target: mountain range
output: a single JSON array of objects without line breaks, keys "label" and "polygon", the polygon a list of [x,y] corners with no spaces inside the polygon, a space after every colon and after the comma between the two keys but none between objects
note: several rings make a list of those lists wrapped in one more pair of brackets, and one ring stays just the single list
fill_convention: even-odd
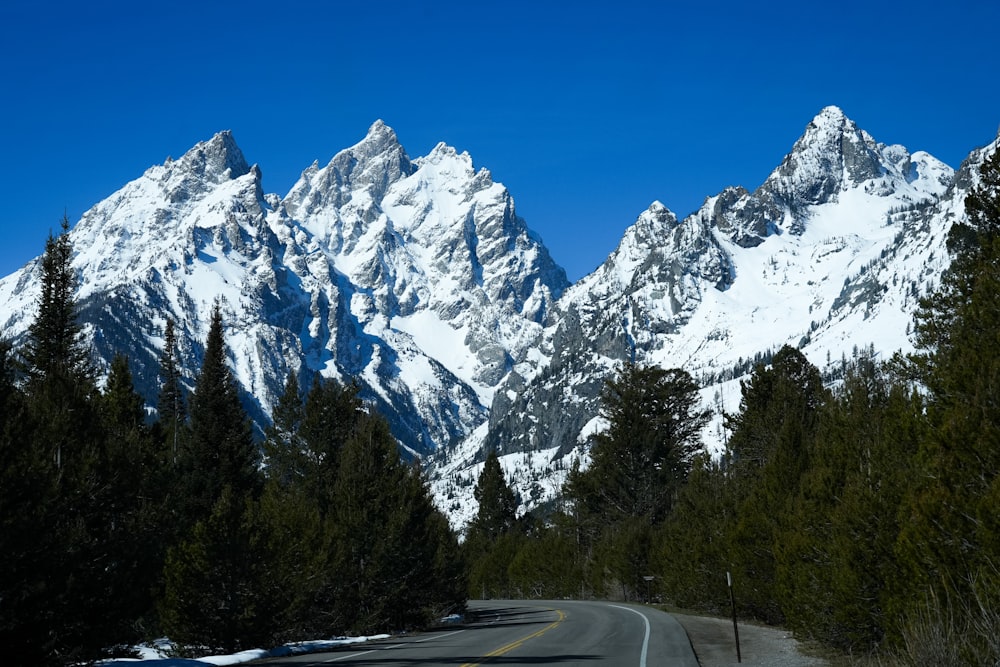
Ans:
[{"label": "mountain range", "polygon": [[[625,360],[687,370],[701,383],[705,402],[718,415],[704,434],[706,447],[718,452],[726,436],[719,413],[738,408],[741,378],[785,343],[796,347],[828,374],[860,348],[885,356],[910,350],[909,328],[918,299],[935,285],[949,260],[944,241],[950,225],[964,216],[964,198],[994,144],[972,151],[957,172],[925,152],[880,144],[835,107],[826,107],[813,119],[778,167],[753,191],[734,186],[706,198],[701,208],[682,220],[658,201],[637,216],[605,263],[573,285],[515,209],[513,195],[468,156],[441,142],[428,155],[411,160],[391,129],[378,120],[359,143],[305,169],[287,195],[266,194],[259,166],[248,164],[230,132],[224,132],[151,169],[87,211],[71,229],[81,319],[99,362],[106,368],[115,352],[128,353],[138,390],[154,406],[165,323],[172,318],[187,385],[193,387],[214,302],[221,303],[231,364],[254,422],[263,429],[292,369],[307,388],[316,374],[358,384],[363,397],[388,418],[404,454],[425,460],[438,502],[460,527],[476,508],[471,493],[486,451],[495,448],[526,510],[554,498],[573,460],[587,461],[588,436],[600,428],[599,395],[604,381]],[[33,319],[39,284],[40,257],[0,281],[2,335],[18,342]]]}]

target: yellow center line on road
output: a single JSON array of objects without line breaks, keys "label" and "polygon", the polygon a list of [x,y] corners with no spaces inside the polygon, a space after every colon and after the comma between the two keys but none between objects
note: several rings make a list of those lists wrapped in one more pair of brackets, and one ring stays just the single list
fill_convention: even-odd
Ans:
[{"label": "yellow center line on road", "polygon": [[531,634],[507,644],[486,654],[481,662],[473,663],[465,663],[460,667],[477,667],[483,662],[487,662],[492,659],[503,655],[519,647],[529,640],[536,638],[540,636],[559,625],[565,618],[565,613],[560,610],[549,610],[554,611],[558,614],[557,620],[544,628]]}]

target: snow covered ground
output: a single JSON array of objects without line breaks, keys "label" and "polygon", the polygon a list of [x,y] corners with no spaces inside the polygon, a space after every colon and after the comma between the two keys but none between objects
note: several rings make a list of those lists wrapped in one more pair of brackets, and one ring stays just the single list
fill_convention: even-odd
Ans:
[{"label": "snow covered ground", "polygon": [[251,649],[228,655],[213,655],[196,658],[179,658],[170,656],[172,646],[168,640],[160,640],[151,645],[137,647],[141,657],[137,658],[125,658],[103,661],[99,665],[127,665],[131,667],[139,665],[149,665],[157,667],[195,667],[207,665],[219,666],[240,664],[268,657],[277,657],[322,651],[350,644],[366,642],[371,640],[389,638],[387,634],[365,637],[341,638],[326,640],[317,640],[292,643],[268,650],[262,649]]}]

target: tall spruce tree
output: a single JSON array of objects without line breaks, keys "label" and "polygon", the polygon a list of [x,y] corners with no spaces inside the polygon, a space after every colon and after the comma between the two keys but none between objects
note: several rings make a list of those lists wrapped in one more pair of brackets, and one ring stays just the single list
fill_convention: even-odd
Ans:
[{"label": "tall spruce tree", "polygon": [[904,492],[914,475],[914,456],[921,432],[919,397],[887,366],[877,363],[871,349],[847,364],[845,377],[822,410],[811,457],[777,546],[779,597],[785,616],[796,630],[853,653],[869,651],[881,642],[891,618],[890,607],[897,567],[893,550],[899,531],[898,509]]},{"label": "tall spruce tree", "polygon": [[474,595],[491,596],[508,596],[512,590],[508,570],[520,546],[520,536],[516,519],[517,499],[505,476],[496,451],[489,450],[474,490],[474,496],[479,505],[477,512],[467,527],[466,538],[462,548],[464,557],[469,564],[469,586]]},{"label": "tall spruce tree", "polygon": [[130,638],[121,636],[121,618],[106,590],[121,551],[107,540],[107,507],[111,497],[115,472],[109,464],[93,369],[78,319],[75,298],[76,285],[68,220],[64,217],[59,237],[48,237],[41,263],[41,284],[36,317],[29,329],[24,355],[27,378],[24,403],[18,407],[18,442],[9,442],[10,468],[26,478],[3,491],[24,493],[23,500],[5,508],[20,512],[22,535],[0,538],[10,553],[12,573],[19,580],[3,593],[4,635],[11,640],[11,657],[26,664],[54,664],[100,657],[106,648]]},{"label": "tall spruce tree", "polygon": [[185,540],[169,550],[164,571],[165,585],[160,610],[161,623],[168,635],[182,646],[228,653],[269,644],[275,636],[274,620],[278,612],[272,604],[282,600],[271,586],[266,533],[259,518],[256,503],[244,492],[238,493],[228,484],[221,489],[208,517],[199,521]]},{"label": "tall spruce tree", "polygon": [[49,235],[41,262],[41,286],[36,316],[29,328],[27,343],[24,353],[30,378],[36,383],[62,376],[87,390],[91,390],[94,375],[89,349],[84,342],[82,328],[77,319],[77,308],[75,298],[77,280],[72,264],[73,248],[69,233],[69,219],[64,216],[59,236]]},{"label": "tall spruce tree", "polygon": [[291,487],[301,480],[307,466],[306,454],[298,432],[303,417],[304,407],[297,373],[291,371],[286,380],[283,392],[272,410],[272,424],[266,429],[264,447],[266,477],[269,483],[277,484],[283,487]]},{"label": "tall spruce tree", "polygon": [[671,514],[656,535],[655,557],[653,565],[657,578],[654,583],[675,604],[684,608],[706,611],[717,614],[724,613],[729,600],[724,573],[732,568],[726,534],[727,524],[732,521],[734,514],[732,494],[727,492],[725,473],[720,463],[706,453],[696,457],[686,483],[681,489]]},{"label": "tall spruce tree", "polygon": [[564,492],[573,504],[583,548],[589,551],[593,564],[587,568],[596,575],[590,583],[601,594],[611,587],[626,597],[644,595],[646,590],[644,577],[649,575],[652,564],[649,558],[654,528],[666,519],[701,447],[699,434],[708,418],[708,412],[701,409],[697,385],[686,371],[627,363],[604,385],[601,413],[607,424],[606,429],[593,437],[590,467],[582,472],[577,466],[570,474]]},{"label": "tall spruce tree", "polygon": [[157,401],[157,424],[162,446],[162,459],[176,465],[186,435],[185,429],[187,418],[187,411],[181,372],[178,358],[177,343],[174,321],[168,317],[164,332],[164,348],[160,358],[160,389]]},{"label": "tall spruce tree", "polygon": [[740,412],[726,420],[732,433],[728,443],[727,458],[730,490],[735,494],[736,521],[730,524],[727,536],[732,548],[733,572],[740,584],[742,606],[747,614],[770,623],[783,623],[776,558],[776,550],[804,474],[808,467],[821,409],[829,397],[818,371],[798,350],[785,346],[772,357],[770,366],[759,365],[754,370],[749,381],[743,384]]},{"label": "tall spruce tree", "polygon": [[468,538],[473,541],[482,539],[489,543],[494,542],[513,528],[516,520],[517,499],[504,474],[496,451],[491,449],[488,454],[474,490],[474,497],[478,504],[478,510],[469,527]]},{"label": "tall spruce tree", "polygon": [[103,442],[99,464],[101,484],[92,498],[94,506],[94,533],[105,550],[104,563],[100,570],[105,575],[96,581],[100,592],[113,602],[111,612],[101,616],[102,622],[117,624],[116,634],[124,641],[134,642],[139,639],[138,628],[152,621],[153,603],[150,583],[159,576],[163,564],[156,547],[160,529],[153,481],[157,474],[157,461],[142,397],[135,390],[128,358],[117,354],[111,364],[103,391],[97,403],[103,429]]},{"label": "tall spruce tree", "polygon": [[318,502],[321,513],[326,517],[332,511],[334,500],[332,494],[339,476],[342,453],[348,441],[360,426],[364,418],[363,404],[358,394],[360,388],[354,383],[345,385],[333,379],[324,379],[317,374],[306,397],[298,430],[297,444],[299,449],[287,453],[298,460],[298,465],[303,466],[299,472],[306,489]]},{"label": "tall spruce tree", "polygon": [[335,606],[331,629],[342,631],[373,632],[389,629],[396,615],[391,589],[395,578],[393,568],[405,566],[404,562],[393,562],[396,527],[392,526],[391,518],[403,504],[399,494],[405,489],[405,472],[400,461],[395,442],[384,419],[367,415],[359,420],[357,427],[345,443],[334,489],[335,499],[330,512],[334,561],[330,571],[338,573],[333,583]]},{"label": "tall spruce tree", "polygon": [[205,347],[205,356],[190,403],[190,436],[180,454],[181,490],[174,502],[187,501],[178,517],[189,527],[182,530],[183,540],[167,552],[160,617],[166,631],[180,642],[230,650],[268,639],[268,620],[273,614],[267,595],[267,536],[257,503],[264,484],[259,468],[260,456],[238,394],[236,383],[227,365],[220,303],[215,303]]},{"label": "tall spruce tree", "polygon": [[917,354],[912,358],[928,391],[927,419],[930,426],[920,448],[917,468],[923,471],[904,508],[903,530],[897,548],[911,584],[910,598],[919,601],[933,591],[940,599],[967,597],[977,577],[990,581],[995,593],[1000,593],[1000,576],[996,575],[1000,556],[1000,519],[996,510],[1000,500],[1000,405],[996,400],[1000,377],[1000,151],[994,151],[982,164],[977,182],[965,200],[968,224],[956,223],[948,237],[953,261],[942,277],[940,287],[925,299],[915,317]]},{"label": "tall spruce tree", "polygon": [[180,468],[188,507],[186,519],[193,522],[210,516],[223,489],[228,486],[236,498],[257,497],[262,489],[262,477],[260,471],[260,451],[253,439],[250,421],[241,403],[237,384],[228,366],[220,302],[216,302],[212,311],[210,326],[206,341],[203,362],[189,405],[190,433],[181,456]]},{"label": "tall spruce tree", "polygon": [[653,524],[666,518],[677,492],[690,471],[694,457],[701,449],[699,432],[708,420],[708,412],[701,409],[697,385],[687,372],[679,369],[665,369],[628,363],[623,366],[617,376],[607,382],[603,391],[601,414],[607,422],[607,428],[594,436],[591,465],[585,472],[571,475],[569,490],[570,496],[584,507],[611,520],[643,517]]}]

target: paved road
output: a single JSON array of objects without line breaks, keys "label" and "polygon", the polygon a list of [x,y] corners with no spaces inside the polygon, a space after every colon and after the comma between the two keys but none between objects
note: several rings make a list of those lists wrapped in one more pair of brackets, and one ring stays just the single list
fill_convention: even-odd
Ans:
[{"label": "paved road", "polygon": [[473,601],[469,603],[470,619],[464,626],[347,647],[337,651],[261,661],[273,666],[302,667],[328,665],[388,667],[406,665],[427,665],[472,667],[476,665],[531,665],[643,667],[665,666],[694,667],[698,664],[683,628],[670,615],[644,607],[602,602],[558,601]]}]

